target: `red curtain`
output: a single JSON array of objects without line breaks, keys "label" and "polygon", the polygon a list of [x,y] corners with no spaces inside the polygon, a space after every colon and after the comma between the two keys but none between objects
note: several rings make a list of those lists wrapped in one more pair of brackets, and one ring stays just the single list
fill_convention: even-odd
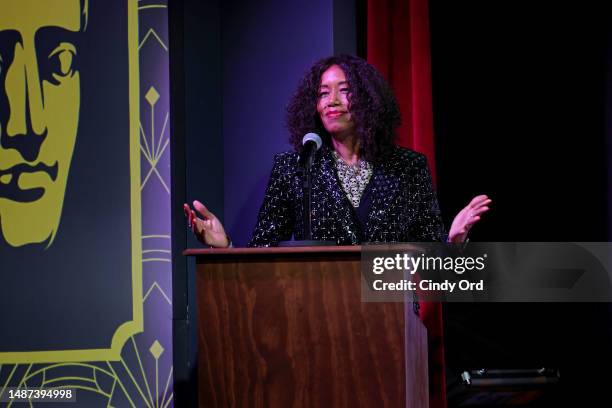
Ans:
[{"label": "red curtain", "polygon": [[[391,85],[397,98],[402,115],[402,124],[399,129],[397,143],[402,146],[418,151],[426,155],[435,183],[435,156],[433,130],[428,0],[367,0],[367,60],[372,64],[384,75]],[[421,317],[428,331],[430,383],[430,407],[435,408],[446,407],[442,313],[441,303],[425,302],[421,304]]]}]

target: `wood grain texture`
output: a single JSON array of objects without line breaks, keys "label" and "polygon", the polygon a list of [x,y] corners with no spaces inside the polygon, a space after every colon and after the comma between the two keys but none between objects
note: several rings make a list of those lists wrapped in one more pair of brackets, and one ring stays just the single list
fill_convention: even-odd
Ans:
[{"label": "wood grain texture", "polygon": [[[412,339],[405,343],[404,303],[362,303],[361,298],[359,252],[328,251],[321,253],[315,251],[289,252],[262,251],[257,253],[216,256],[198,255],[197,275],[199,338],[199,405],[204,407],[381,407],[424,406],[422,394],[427,398],[426,338],[419,320],[411,333],[420,345],[415,347]],[[406,361],[405,346],[411,349],[411,362]],[[407,380],[414,397],[406,398]],[[409,374],[406,378],[407,363]]]}]

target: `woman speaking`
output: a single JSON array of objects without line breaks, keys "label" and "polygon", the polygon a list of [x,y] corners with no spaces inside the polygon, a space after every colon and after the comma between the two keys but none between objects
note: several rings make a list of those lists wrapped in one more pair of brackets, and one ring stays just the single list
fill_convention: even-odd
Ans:
[{"label": "woman speaking", "polygon": [[[253,247],[276,246],[282,241],[304,239],[302,184],[298,155],[304,134],[314,132],[321,136],[323,146],[315,154],[311,167],[312,181],[311,234],[313,240],[332,241],[339,245],[353,245],[364,243],[420,242],[447,241],[455,243],[464,242],[470,229],[489,208],[491,201],[485,194],[477,196],[455,217],[448,234],[445,232],[425,155],[394,145],[397,128],[400,123],[400,114],[397,102],[389,86],[379,72],[364,60],[353,56],[344,55],[325,58],[315,63],[303,77],[287,108],[287,124],[294,151],[277,154],[254,231],[248,245]],[[193,208],[184,203],[184,209],[189,225],[200,242],[213,247],[227,247],[232,244],[220,221],[200,201],[193,201]]]}]

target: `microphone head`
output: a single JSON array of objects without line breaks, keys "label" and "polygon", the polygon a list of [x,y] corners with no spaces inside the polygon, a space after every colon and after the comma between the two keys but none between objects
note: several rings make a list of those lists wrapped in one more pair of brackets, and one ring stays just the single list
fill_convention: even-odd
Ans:
[{"label": "microphone head", "polygon": [[318,134],[314,133],[308,133],[303,137],[302,144],[304,145],[309,142],[314,142],[316,145],[316,150],[320,149],[322,145],[322,140],[320,136]]}]

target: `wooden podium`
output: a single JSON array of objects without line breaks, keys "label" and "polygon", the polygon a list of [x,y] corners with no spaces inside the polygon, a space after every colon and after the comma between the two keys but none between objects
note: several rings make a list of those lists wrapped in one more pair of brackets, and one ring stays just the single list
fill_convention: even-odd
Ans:
[{"label": "wooden podium", "polygon": [[341,247],[198,249],[187,250],[184,254],[196,257],[197,268],[198,336],[198,389],[200,407],[409,407],[422,408],[428,405],[427,341],[425,328],[413,311],[413,303],[367,303],[361,301],[360,247]]}]

